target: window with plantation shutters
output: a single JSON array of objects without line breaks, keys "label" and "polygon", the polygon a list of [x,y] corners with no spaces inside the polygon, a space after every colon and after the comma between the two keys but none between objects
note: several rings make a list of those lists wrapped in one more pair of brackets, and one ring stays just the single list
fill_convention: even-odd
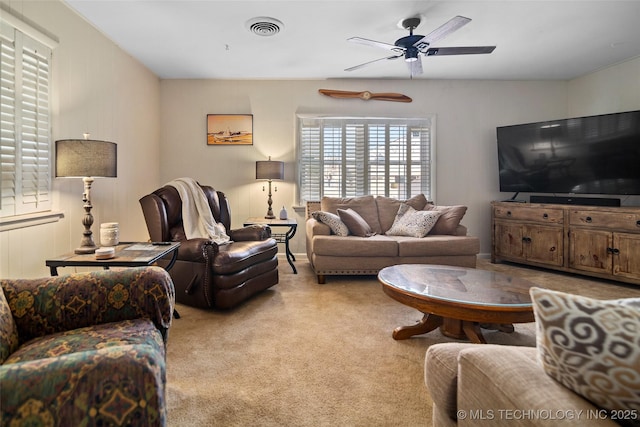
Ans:
[{"label": "window with plantation shutters", "polygon": [[52,49],[25,34],[6,22],[0,20],[0,170],[2,182],[0,188],[0,217],[19,215],[51,210],[51,144],[50,101],[51,63]]},{"label": "window with plantation shutters", "polygon": [[432,158],[431,119],[347,118],[298,116],[298,178],[300,203],[317,200],[324,196],[341,197],[351,197],[370,194],[405,199],[423,193],[430,200],[432,193]]}]

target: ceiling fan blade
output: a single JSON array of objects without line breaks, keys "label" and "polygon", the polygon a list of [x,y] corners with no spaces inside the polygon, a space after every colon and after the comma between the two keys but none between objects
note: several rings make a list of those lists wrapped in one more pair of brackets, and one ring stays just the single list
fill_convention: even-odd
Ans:
[{"label": "ceiling fan blade", "polygon": [[371,64],[385,60],[390,60],[399,58],[403,56],[402,52],[401,54],[397,55],[381,58],[361,64],[345,69],[344,71],[353,71],[362,68]]},{"label": "ceiling fan blade", "polygon": [[318,89],[319,93],[334,98],[359,98],[365,100],[379,100],[383,101],[406,102],[412,102],[411,98],[402,94],[396,93],[372,93],[368,91],[357,92],[353,91],[332,90],[326,89]]},{"label": "ceiling fan blade", "polygon": [[423,74],[423,70],[422,63],[420,56],[419,55],[416,61],[408,62],[406,62],[410,72],[411,77]]},{"label": "ceiling fan blade", "polygon": [[472,47],[453,47],[433,48],[429,48],[424,54],[427,56],[455,55],[478,54],[489,54],[493,52],[496,46],[474,46]]},{"label": "ceiling fan blade", "polygon": [[372,40],[359,37],[353,37],[346,40],[352,42],[353,42],[370,46],[377,47],[385,49],[400,52],[404,51],[403,49],[395,45],[377,41]]},{"label": "ceiling fan blade", "polygon": [[422,38],[412,45],[417,48],[422,52],[426,51],[428,46],[441,39],[453,32],[459,29],[463,26],[469,23],[472,19],[461,16],[456,16],[438,28]]}]

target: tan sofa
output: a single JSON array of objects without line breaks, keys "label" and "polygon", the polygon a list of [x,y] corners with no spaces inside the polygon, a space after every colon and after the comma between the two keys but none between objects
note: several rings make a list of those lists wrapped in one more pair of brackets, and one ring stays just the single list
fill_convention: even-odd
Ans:
[{"label": "tan sofa", "polygon": [[[325,283],[326,275],[374,275],[387,266],[399,264],[441,264],[474,268],[479,250],[479,238],[467,235],[467,228],[459,222],[467,207],[462,206],[452,207],[435,206],[428,203],[423,194],[404,201],[417,210],[442,210],[442,214],[433,230],[426,237],[392,236],[384,234],[392,227],[402,201],[386,197],[365,196],[350,198],[339,198],[325,197],[319,202],[307,202],[306,249],[309,261],[317,277],[318,283]],[[367,237],[336,235],[328,225],[314,218],[312,214],[319,211],[336,214],[339,209],[350,209],[357,212],[368,224],[375,235]]]},{"label": "tan sofa", "polygon": [[537,348],[525,347],[461,343],[443,343],[429,346],[425,362],[425,381],[433,402],[433,426],[516,426],[614,426],[619,425],[607,418],[608,411],[601,410],[545,373],[537,358]]}]

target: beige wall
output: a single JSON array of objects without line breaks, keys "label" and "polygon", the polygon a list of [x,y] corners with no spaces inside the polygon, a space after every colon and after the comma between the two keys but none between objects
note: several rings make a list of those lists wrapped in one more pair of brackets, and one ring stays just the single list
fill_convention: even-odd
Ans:
[{"label": "beige wall", "polygon": [[616,112],[640,110],[640,58],[634,59],[570,81],[568,87],[569,102],[568,109],[569,117],[604,114]]},{"label": "beige wall", "polygon": [[[53,138],[81,137],[88,130],[93,138],[118,142],[118,179],[97,179],[92,194],[95,235],[99,222],[120,221],[122,240],[146,240],[148,236],[138,201],[140,197],[175,177],[191,176],[227,193],[231,200],[234,227],[239,227],[245,217],[265,215],[266,195],[254,177],[254,162],[269,156],[287,162],[286,177],[273,195],[276,213],[284,205],[301,224],[292,249],[296,253],[304,253],[302,212],[295,213],[295,113],[327,113],[344,115],[395,116],[417,116],[436,115],[437,183],[435,197],[438,204],[467,204],[470,208],[464,220],[471,233],[480,237],[483,254],[490,252],[490,224],[489,201],[512,196],[498,192],[495,126],[581,115],[640,109],[640,58],[567,82],[547,81],[527,82],[505,81],[358,80],[300,81],[230,81],[168,80],[162,81],[95,30],[59,1],[0,1],[56,37],[60,43],[54,54]],[[54,179],[54,208],[64,212],[63,220],[50,224],[0,232],[0,277],[34,277],[48,274],[43,260],[78,246],[82,230],[81,180]],[[237,113],[254,115],[254,146],[221,147],[206,146],[205,119],[208,114]],[[317,93],[318,88],[402,92],[415,99],[410,104],[325,98]]]},{"label": "beige wall", "polygon": [[[188,175],[225,192],[232,202],[233,227],[240,226],[246,217],[265,215],[267,194],[262,191],[262,183],[255,181],[255,161],[270,157],[287,162],[285,181],[277,184],[278,192],[274,193],[274,207],[278,210],[284,205],[293,215],[292,206],[296,205],[295,172],[295,114],[300,113],[317,113],[342,115],[420,117],[436,115],[436,156],[437,182],[435,201],[439,204],[467,204],[469,209],[464,221],[471,233],[481,238],[483,253],[490,250],[490,222],[489,201],[503,197],[498,192],[495,126],[520,122],[550,119],[566,115],[567,83],[554,81],[534,82],[393,80],[258,81],[162,80],[161,85],[161,176],[164,182],[177,177]],[[254,114],[254,146],[207,146],[205,117],[209,114]],[[319,88],[380,92],[401,92],[413,98],[413,103],[401,103],[353,100],[337,100],[318,94]],[[299,231],[292,246],[294,253],[304,253],[304,212],[298,212]]]},{"label": "beige wall", "polygon": [[[59,40],[53,56],[53,140],[68,138],[82,138],[83,132],[88,131],[92,138],[112,141],[118,143],[118,177],[113,179],[96,179],[92,191],[94,223],[94,238],[98,234],[100,222],[119,221],[123,240],[148,240],[144,221],[137,199],[154,188],[159,182],[159,116],[160,96],[159,79],[147,69],[120,49],[60,1],[25,1],[2,1],[3,5],[11,8],[16,16],[25,18]],[[59,222],[0,232],[0,277],[31,277],[48,275],[45,259],[72,250],[80,244],[83,228],[81,221],[84,213],[82,199],[83,185],[80,179],[53,179],[54,209],[62,211],[64,216]]]},{"label": "beige wall", "polygon": [[[265,215],[266,207],[266,194],[262,192],[262,184],[254,180],[254,162],[270,155],[275,159],[285,161],[287,166],[285,182],[278,184],[278,192],[274,194],[274,207],[278,209],[283,205],[293,214],[292,208],[296,203],[295,182],[295,113],[313,113],[367,116],[436,116],[436,204],[467,204],[469,209],[464,221],[471,233],[480,237],[482,254],[489,254],[491,246],[489,201],[512,196],[498,191],[495,127],[509,124],[640,109],[640,58],[602,70],[568,82],[546,81],[519,82],[515,81],[345,80],[315,81],[233,81],[165,80],[161,82],[162,102],[161,175],[164,182],[179,176],[190,175],[225,192],[232,200],[233,226],[240,226],[245,217]],[[205,116],[209,114],[254,114],[255,141],[252,147],[207,147],[205,140]],[[411,104],[369,101],[330,99],[318,94],[318,88],[401,92],[414,98]],[[291,249],[296,253],[304,253],[303,228],[301,226]],[[622,204],[640,205],[638,197],[625,197]],[[295,216],[301,225],[304,220],[304,211],[298,211]]]}]

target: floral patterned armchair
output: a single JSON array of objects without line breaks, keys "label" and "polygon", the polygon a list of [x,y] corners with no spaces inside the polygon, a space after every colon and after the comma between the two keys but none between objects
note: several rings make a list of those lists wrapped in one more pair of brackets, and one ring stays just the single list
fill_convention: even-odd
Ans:
[{"label": "floral patterned armchair", "polygon": [[167,272],[158,267],[143,267],[116,271],[99,271],[38,279],[0,280],[0,425],[5,426],[23,425],[100,426],[162,426],[166,424],[165,373],[165,349],[174,306],[174,286]]}]

